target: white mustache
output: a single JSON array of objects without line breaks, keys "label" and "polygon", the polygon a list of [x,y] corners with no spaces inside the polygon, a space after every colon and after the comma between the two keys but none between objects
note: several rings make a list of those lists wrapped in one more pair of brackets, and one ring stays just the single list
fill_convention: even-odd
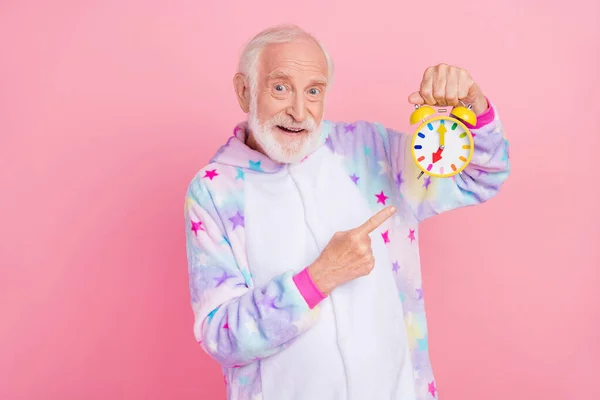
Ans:
[{"label": "white mustache", "polygon": [[280,126],[284,127],[288,129],[299,130],[303,129],[304,130],[311,131],[316,129],[316,124],[312,118],[308,117],[303,122],[299,123],[295,121],[290,117],[286,115],[277,115],[268,120],[267,124],[272,127],[275,126]]}]

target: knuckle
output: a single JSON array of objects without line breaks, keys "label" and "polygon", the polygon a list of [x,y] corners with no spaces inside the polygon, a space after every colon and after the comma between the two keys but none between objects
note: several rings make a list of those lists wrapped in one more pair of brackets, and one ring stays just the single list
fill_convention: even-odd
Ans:
[{"label": "knuckle", "polygon": [[360,253],[361,254],[366,254],[369,252],[370,248],[364,241],[361,241],[358,245],[358,250]]}]

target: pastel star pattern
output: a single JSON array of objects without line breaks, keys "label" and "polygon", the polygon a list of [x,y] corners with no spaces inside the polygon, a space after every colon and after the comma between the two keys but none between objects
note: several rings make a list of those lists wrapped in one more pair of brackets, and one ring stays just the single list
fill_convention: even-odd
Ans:
[{"label": "pastel star pattern", "polygon": [[417,295],[417,299],[420,300],[423,298],[423,292],[422,288],[418,288],[416,289]]},{"label": "pastel star pattern", "polygon": [[505,139],[505,144],[504,149],[501,160],[504,161],[508,161],[510,156],[509,153],[509,147],[507,139]]},{"label": "pastel star pattern", "polygon": [[240,213],[239,211],[238,211],[235,216],[229,218],[233,225],[231,230],[235,230],[238,226],[245,227],[244,218]]},{"label": "pastel star pattern", "polygon": [[415,230],[413,229],[409,229],[408,239],[410,239],[411,243],[415,240],[416,240],[415,235]]},{"label": "pastel star pattern", "polygon": [[238,180],[238,179],[245,180],[245,172],[241,169],[243,168],[238,167],[236,168],[237,174],[237,175],[235,179]]},{"label": "pastel star pattern", "polygon": [[431,178],[432,177],[428,176],[424,179],[423,188],[424,186],[427,191],[429,185],[431,184]]},{"label": "pastel star pattern", "polygon": [[250,287],[251,285],[251,274],[249,270],[245,268],[243,269],[242,270],[242,274],[247,287]]},{"label": "pastel star pattern", "polygon": [[379,175],[383,175],[389,173],[389,164],[385,161],[378,161],[379,167],[380,168]]},{"label": "pastel star pattern", "polygon": [[276,308],[275,303],[276,298],[274,297],[269,296],[265,294],[261,300],[260,303],[270,308]]},{"label": "pastel star pattern", "polygon": [[250,160],[249,163],[249,168],[252,170],[260,172],[264,172],[263,171],[261,167],[261,161],[254,161]]},{"label": "pastel star pattern", "polygon": [[211,311],[208,315],[208,321],[210,322],[218,310],[218,308],[215,308],[215,309]]},{"label": "pastel star pattern", "polygon": [[390,242],[389,235],[389,231],[386,230],[385,232],[381,233],[381,235],[383,239],[385,244],[391,243]]},{"label": "pastel star pattern", "polygon": [[209,341],[207,344],[207,348],[208,347],[210,351],[215,352],[216,352],[217,348],[217,344],[213,341]]},{"label": "pastel star pattern", "polygon": [[434,380],[428,383],[428,392],[434,397],[436,397],[436,393],[437,391]]},{"label": "pastel star pattern", "polygon": [[258,327],[255,321],[253,320],[248,320],[244,325],[247,331],[252,334],[257,333],[258,333]]},{"label": "pastel star pattern", "polygon": [[217,172],[217,169],[212,169],[214,170],[209,170],[205,171],[205,174],[203,178],[208,178],[212,181],[215,177],[219,175]]},{"label": "pastel star pattern", "polygon": [[197,237],[198,233],[198,231],[204,231],[204,228],[202,227],[202,223],[201,221],[195,222],[196,221],[191,221],[191,229]]},{"label": "pastel star pattern", "polygon": [[400,268],[398,261],[395,261],[393,264],[392,270],[397,273]]},{"label": "pastel star pattern", "polygon": [[207,266],[209,261],[209,258],[206,253],[202,253],[197,256],[197,258],[198,264],[201,266]]},{"label": "pastel star pattern", "polygon": [[348,133],[354,133],[356,126],[353,124],[347,124],[345,127],[345,132]]},{"label": "pastel star pattern", "polygon": [[217,283],[216,284],[217,287],[221,285],[228,280],[228,279],[233,277],[233,275],[229,275],[225,270],[222,275],[218,277],[214,278],[214,279]]},{"label": "pastel star pattern", "polygon": [[377,203],[380,203],[384,205],[386,204],[386,200],[388,199],[388,196],[385,196],[384,192],[382,190],[379,194],[375,194],[378,200],[377,199]]},{"label": "pastel star pattern", "polygon": [[402,177],[402,171],[401,171],[397,173],[396,178],[396,186],[399,187],[400,187],[405,180]]},{"label": "pastel star pattern", "polygon": [[361,179],[355,174],[354,174],[350,176],[350,178],[356,185],[358,184],[358,180]]}]

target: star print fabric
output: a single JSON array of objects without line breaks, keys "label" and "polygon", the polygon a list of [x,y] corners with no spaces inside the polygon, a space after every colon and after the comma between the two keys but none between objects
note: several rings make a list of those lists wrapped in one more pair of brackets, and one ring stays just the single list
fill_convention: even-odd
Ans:
[{"label": "star print fabric", "polygon": [[[194,315],[194,335],[204,350],[221,365],[226,380],[228,400],[267,399],[262,378],[262,361],[283,351],[294,343],[319,322],[320,307],[307,300],[302,288],[295,283],[302,272],[286,271],[275,275],[264,284],[258,285],[249,265],[246,233],[248,220],[253,218],[246,205],[248,178],[255,174],[270,175],[273,180],[286,168],[245,146],[245,124],[239,124],[226,144],[219,149],[209,164],[195,175],[188,187],[185,198],[186,243],[191,302]],[[398,210],[391,223],[379,236],[389,254],[389,272],[393,277],[403,312],[403,324],[406,330],[414,388],[410,388],[412,395],[406,398],[421,400],[437,398],[437,389],[429,356],[427,326],[418,245],[419,223],[432,216],[458,208],[482,203],[495,196],[509,174],[508,144],[496,108],[491,104],[480,125],[471,128],[475,145],[473,160],[462,173],[452,178],[431,178],[425,175],[417,179],[420,171],[412,159],[410,145],[412,137],[372,122],[360,121],[352,123],[324,121],[320,151],[342,165],[344,176],[359,193],[373,213],[393,204]],[[340,212],[353,213],[340,204]]]}]

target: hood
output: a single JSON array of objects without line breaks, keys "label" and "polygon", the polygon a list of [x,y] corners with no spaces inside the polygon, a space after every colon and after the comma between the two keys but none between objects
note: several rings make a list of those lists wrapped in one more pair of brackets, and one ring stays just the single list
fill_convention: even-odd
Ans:
[{"label": "hood", "polygon": [[[252,171],[268,173],[274,173],[279,171],[287,165],[273,160],[267,156],[253,149],[246,145],[246,140],[248,136],[248,123],[244,121],[236,125],[233,131],[233,134],[224,145],[220,147],[210,161],[216,163]],[[333,124],[329,121],[323,120],[319,143],[317,147],[313,152],[325,143],[331,130]]]}]

